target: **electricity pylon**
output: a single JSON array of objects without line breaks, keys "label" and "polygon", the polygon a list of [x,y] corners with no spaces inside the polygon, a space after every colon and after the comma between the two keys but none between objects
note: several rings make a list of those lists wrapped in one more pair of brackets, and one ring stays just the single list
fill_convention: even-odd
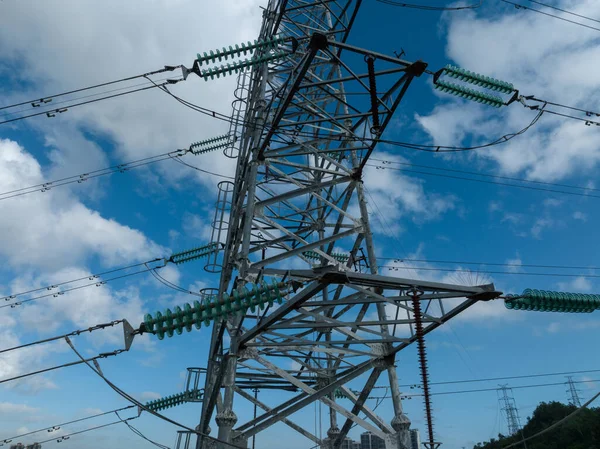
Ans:
[{"label": "electricity pylon", "polygon": [[[382,276],[379,272],[362,175],[366,163],[414,79],[425,72],[427,65],[420,61],[410,62],[346,44],[361,3],[357,0],[335,0],[329,1],[269,0],[258,41],[282,42],[289,55],[285,59],[256,64],[239,75],[230,136],[232,144],[224,154],[237,159],[235,182],[220,182],[212,242],[224,242],[224,248],[212,256],[206,269],[221,273],[218,294],[226,305],[237,301],[237,310],[243,310],[241,299],[253,295],[272,305],[213,323],[199,432],[209,434],[212,419],[218,427],[218,447],[246,447],[251,438],[280,423],[323,447],[339,448],[353,423],[383,438],[387,448],[408,448],[410,421],[403,412],[394,355],[419,339],[425,386],[427,380],[423,336],[479,301],[499,297],[493,285],[466,286]],[[294,414],[318,402],[326,407],[329,420],[327,438],[322,438],[294,421]],[[378,381],[388,384],[392,394],[393,418],[387,423],[365,404],[367,397]],[[240,422],[236,409],[248,404],[258,406],[259,415]],[[248,392],[256,389],[279,392],[266,403]],[[353,403],[350,409],[335,400],[336,388],[346,392]],[[215,442],[199,435],[196,449],[212,446]],[[364,248],[367,272],[355,264]],[[430,427],[427,447],[437,447]],[[280,305],[274,307],[272,299],[288,298]],[[361,393],[357,397],[348,389],[350,384]],[[428,420],[431,414],[427,392],[426,403]],[[357,379],[366,373],[367,381]],[[223,347],[228,335],[229,348]]]},{"label": "electricity pylon", "polygon": [[501,409],[505,412],[507,423],[509,435],[514,435],[521,429],[519,416],[515,401],[513,397],[509,396],[509,392],[510,388],[506,385],[502,385],[499,389],[500,395],[499,400],[502,406]]},{"label": "electricity pylon", "polygon": [[567,392],[569,399],[569,404],[573,405],[577,407],[581,407],[581,401],[579,395],[579,390],[577,389],[572,377],[573,376],[567,376],[568,381],[567,382],[568,389]]}]

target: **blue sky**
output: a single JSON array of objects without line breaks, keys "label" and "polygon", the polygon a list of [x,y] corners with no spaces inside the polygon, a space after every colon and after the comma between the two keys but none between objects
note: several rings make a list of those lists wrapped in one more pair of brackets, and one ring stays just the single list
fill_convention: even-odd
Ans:
[{"label": "blue sky", "polygon": [[[397,165],[372,162],[364,177],[370,196],[378,255],[387,258],[512,263],[512,271],[571,274],[578,276],[529,276],[516,273],[484,275],[478,271],[511,269],[452,263],[441,268],[474,270],[471,276],[493,281],[500,291],[519,294],[526,287],[597,293],[599,271],[518,268],[518,264],[597,266],[597,198],[520,189],[390,170]],[[170,162],[0,202],[0,295],[7,295],[170,254],[208,241],[217,179]],[[0,4],[0,106],[157,69],[166,64],[191,64],[196,53],[255,38],[260,25],[262,1],[191,2],[187,1],[79,2],[7,0]],[[514,83],[522,94],[599,111],[597,68],[600,60],[597,32],[490,0],[477,10],[443,13],[398,8],[366,0],[360,12],[349,43],[389,54],[404,48],[408,60],[424,59],[434,71],[449,63]],[[74,109],[54,119],[39,117],[0,127],[0,192],[178,149],[227,131],[227,126],[191,111],[160,92],[149,91]],[[500,302],[479,304],[428,337],[431,382],[593,369],[600,368],[594,346],[600,325],[599,312],[588,315],[541,314],[509,311]],[[372,157],[378,159],[595,188],[600,151],[597,129],[576,121],[544,116],[533,129],[503,145],[470,153],[435,155],[381,145]],[[144,274],[0,311],[0,340],[5,348],[122,317],[137,326],[145,313],[195,299],[169,289]],[[423,77],[412,84],[385,138],[426,144],[449,145],[484,143],[524,127],[534,116],[518,103],[497,111],[434,92],[430,78]],[[0,434],[2,438],[128,405],[85,367],[71,367],[0,386]],[[144,401],[182,391],[186,366],[204,366],[209,330],[205,329],[159,342],[145,336],[137,338],[131,351],[100,363],[106,375],[124,390]],[[436,433],[446,448],[468,447],[507,429],[498,409],[496,391],[432,396]],[[0,357],[0,379],[75,360],[64,343],[36,347]],[[230,110],[234,79],[225,78],[208,83],[192,77],[172,90],[188,100],[226,113]],[[61,446],[94,449],[115,444],[139,449],[149,445],[121,425],[73,437]],[[194,291],[217,283],[198,263],[162,269],[165,278]],[[540,401],[566,400],[565,385],[513,390],[523,419]],[[117,332],[103,331],[76,338],[77,347],[90,356],[122,347]],[[177,429],[144,414],[133,423],[149,436],[172,447]],[[419,382],[415,348],[410,348],[398,355],[397,366],[402,385]],[[470,276],[419,269],[384,270],[384,274],[459,282]],[[217,151],[189,161],[200,167],[224,174],[233,172],[232,163]],[[167,411],[167,415],[193,427],[199,421],[199,405],[189,404]],[[590,1],[552,3],[591,17],[600,17],[600,5]],[[404,403],[410,419],[424,433],[422,403],[416,398]],[[496,387],[497,381],[434,387],[434,392]],[[278,448],[284,427],[256,440],[258,448]],[[508,381],[511,386],[564,381],[564,376]],[[66,427],[64,433],[111,422],[110,416]],[[590,398],[600,382],[579,383],[582,399]],[[313,431],[316,407],[296,419]],[[310,448],[306,439],[289,436],[289,448]],[[377,411],[391,420],[390,403],[384,402]],[[575,380],[600,379],[600,374],[575,374]],[[440,268],[440,263],[419,263],[420,268]],[[384,258],[381,264],[398,265]]]}]

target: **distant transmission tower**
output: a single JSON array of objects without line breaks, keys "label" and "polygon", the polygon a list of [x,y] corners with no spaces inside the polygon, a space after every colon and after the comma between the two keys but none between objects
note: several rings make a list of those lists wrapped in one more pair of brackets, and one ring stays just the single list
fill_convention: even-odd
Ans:
[{"label": "distant transmission tower", "polygon": [[569,404],[573,405],[577,407],[581,407],[581,401],[579,396],[579,392],[576,388],[575,384],[573,381],[572,376],[567,376],[568,381],[567,382],[568,388],[567,392],[569,399]]},{"label": "distant transmission tower", "polygon": [[509,395],[509,391],[513,391],[506,385],[501,385],[499,389],[500,395],[499,400],[501,405],[501,409],[505,412],[507,423],[509,435],[515,435],[521,429],[519,416],[515,401],[513,397]]}]

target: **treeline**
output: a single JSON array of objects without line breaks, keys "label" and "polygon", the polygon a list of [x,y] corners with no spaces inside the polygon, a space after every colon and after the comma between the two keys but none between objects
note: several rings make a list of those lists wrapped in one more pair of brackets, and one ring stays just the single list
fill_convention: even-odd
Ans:
[{"label": "treeline", "polygon": [[[600,449],[600,408],[587,408],[581,410],[574,416],[558,427],[536,438],[526,442],[526,446],[522,444],[516,445],[513,449]],[[476,444],[473,449],[501,449],[506,446],[538,433],[565,417],[576,410],[575,406],[563,404],[559,402],[551,402],[549,403],[541,403],[536,409],[528,420],[522,431],[512,436],[507,437],[501,434],[487,442]]]}]

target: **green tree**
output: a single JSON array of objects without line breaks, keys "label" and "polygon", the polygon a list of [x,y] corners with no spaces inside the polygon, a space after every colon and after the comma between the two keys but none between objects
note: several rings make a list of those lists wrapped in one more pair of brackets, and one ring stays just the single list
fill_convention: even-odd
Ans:
[{"label": "green tree", "polygon": [[[585,408],[563,424],[541,436],[527,442],[527,449],[600,449],[600,408]],[[576,407],[558,402],[540,403],[520,433],[506,437],[500,434],[497,439],[493,438],[487,442],[478,443],[473,449],[499,449],[545,430],[553,424],[575,411]],[[518,449],[526,447],[521,444],[514,447]]]}]

